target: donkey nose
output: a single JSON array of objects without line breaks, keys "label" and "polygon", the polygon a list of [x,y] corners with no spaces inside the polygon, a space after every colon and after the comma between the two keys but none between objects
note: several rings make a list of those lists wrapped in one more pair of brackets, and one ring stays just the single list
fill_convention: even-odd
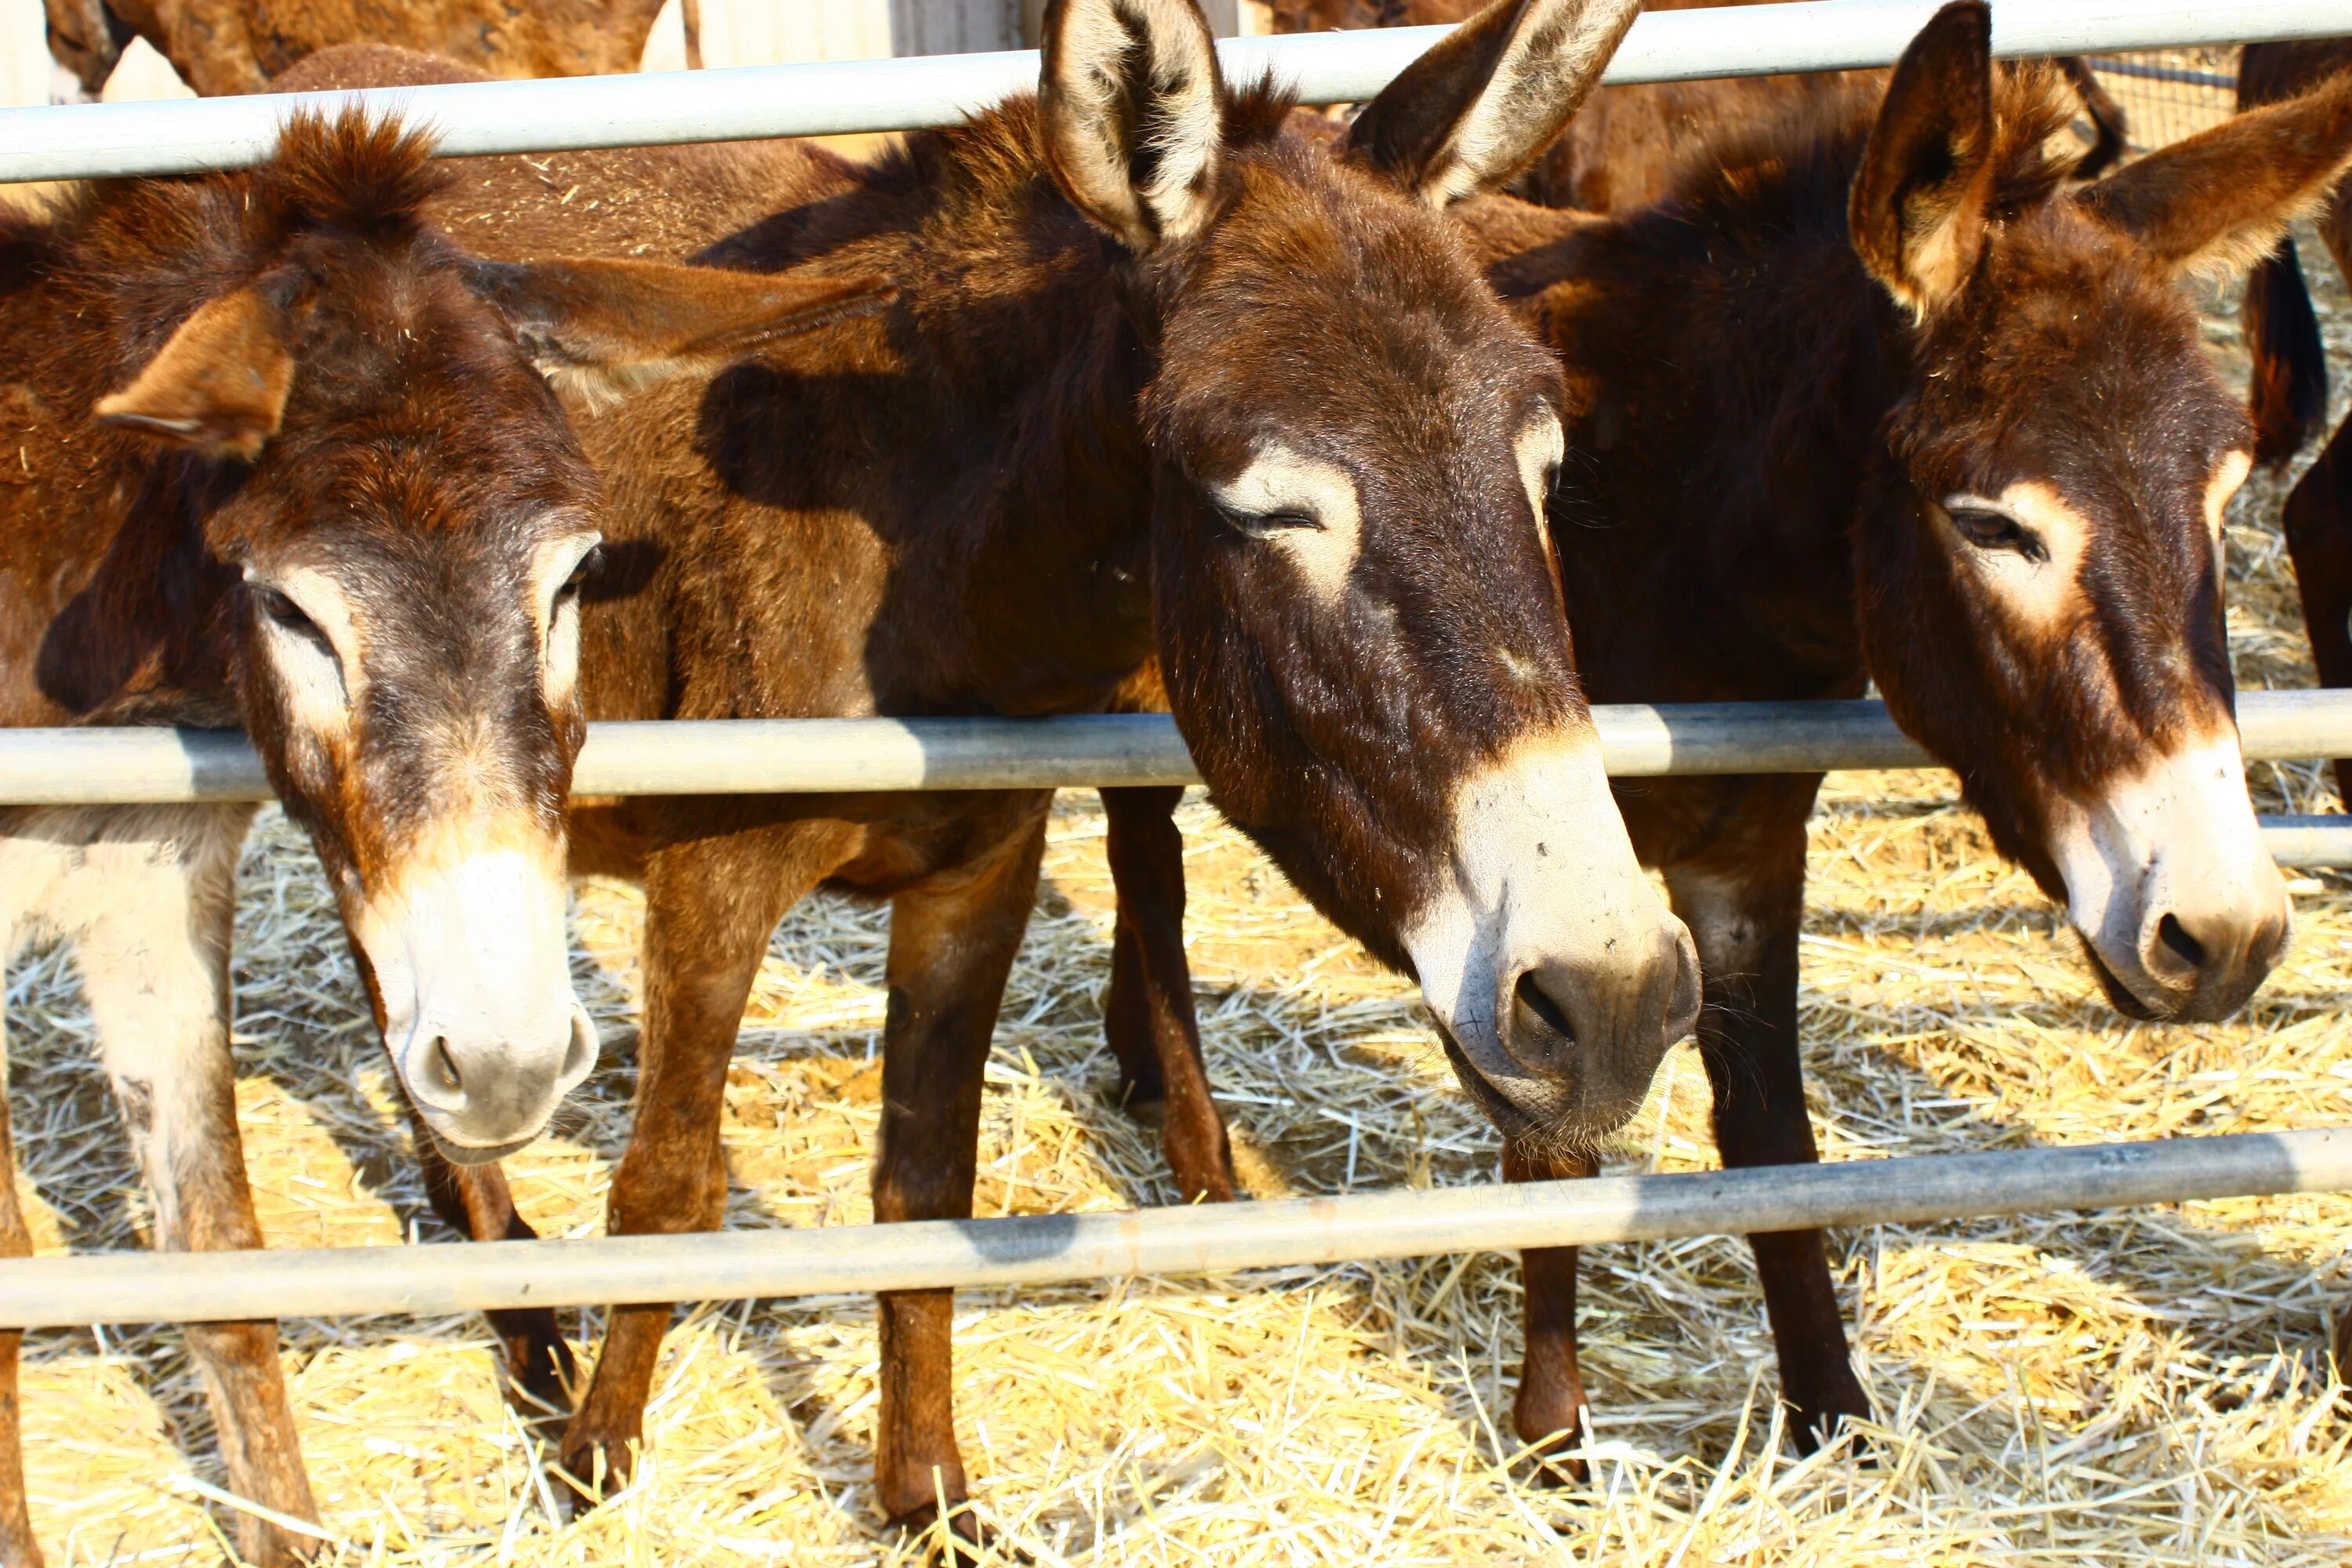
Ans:
[{"label": "donkey nose", "polygon": [[2219,908],[2174,907],[2159,910],[2143,927],[2139,956],[2146,973],[2179,1001],[2174,1016],[2183,1021],[2218,1021],[2234,1014],[2265,978],[2285,947],[2291,918],[2284,895],[2274,904],[2245,904]]},{"label": "donkey nose", "polygon": [[1669,919],[1644,933],[1623,933],[1591,955],[1549,957],[1520,971],[1511,985],[1503,1043],[1514,1060],[1528,1073],[1558,1084],[1591,1116],[1599,1112],[1621,1121],[1637,1107],[1664,1054],[1696,1026],[1699,1004],[1698,965],[1691,939],[1680,921]]},{"label": "donkey nose", "polygon": [[599,1037],[584,1009],[575,1001],[565,1010],[561,1050],[549,1050],[488,1033],[476,1039],[463,1030],[435,1033],[415,1047],[404,1079],[409,1093],[445,1134],[453,1135],[463,1145],[502,1144],[536,1134],[558,1099],[585,1078],[594,1065]]}]

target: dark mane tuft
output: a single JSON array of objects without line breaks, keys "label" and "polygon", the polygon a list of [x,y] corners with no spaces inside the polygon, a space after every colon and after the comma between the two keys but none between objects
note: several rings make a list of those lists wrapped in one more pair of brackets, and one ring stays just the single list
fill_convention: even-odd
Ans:
[{"label": "dark mane tuft", "polygon": [[394,119],[350,109],[331,117],[306,110],[292,115],[282,130],[276,155],[251,172],[250,202],[255,223],[264,234],[279,234],[316,226],[346,226],[365,231],[415,225],[425,203],[447,184],[447,176],[431,162],[432,137]]}]

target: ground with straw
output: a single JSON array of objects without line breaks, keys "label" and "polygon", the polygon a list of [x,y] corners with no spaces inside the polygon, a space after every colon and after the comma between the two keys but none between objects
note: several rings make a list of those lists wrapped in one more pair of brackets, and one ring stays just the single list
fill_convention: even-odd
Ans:
[{"label": "ground with straw", "polygon": [[[1863,1376],[1883,1420],[1875,1460],[1791,1458],[1776,1414],[1769,1341],[1745,1247],[1715,1238],[1588,1251],[1582,1318],[1596,1426],[1591,1485],[1559,1492],[1527,1481],[1507,1430],[1518,1298],[1512,1260],[1490,1255],[961,1298],[957,1398],[981,1509],[1037,1563],[2340,1563],[2352,1556],[2352,1457],[2324,1347],[2326,1313],[2352,1298],[2341,1247],[2352,1198],[2297,1197],[1845,1233],[1835,1241]],[[1837,1159],[2352,1121],[2352,879],[2300,877],[2293,954],[2241,1020],[2178,1029],[2126,1025],[2097,1000],[2056,915],[1954,804],[1948,776],[1921,773],[1832,778],[1816,820],[1803,981],[1806,1058],[1821,1142]],[[376,1564],[874,1563],[909,1554],[879,1535],[868,1492],[876,1347],[869,1303],[838,1299],[686,1309],[667,1345],[640,1480],[598,1514],[559,1525],[476,1320],[289,1321],[283,1350],[313,1482],[342,1562]],[[1332,931],[1203,805],[1187,805],[1191,946],[1210,1065],[1259,1194],[1486,1181],[1496,1144],[1453,1085],[1412,993]],[[270,815],[247,855],[238,929],[240,1107],[265,1226],[277,1247],[452,1241],[425,1210],[341,933],[300,838]],[[1172,1197],[1151,1137],[1105,1101],[1113,1069],[1099,1034],[1110,911],[1098,809],[1079,794],[1057,805],[1042,903],[1008,994],[990,1074],[978,1207],[986,1215],[1160,1204]],[[751,1003],[729,1089],[730,1224],[740,1228],[865,1222],[887,922],[881,911],[816,899],[779,931]],[[23,1395],[34,1516],[53,1565],[217,1560],[222,1483],[199,1389],[173,1329],[30,1335]],[[68,960],[53,951],[20,959],[6,989],[21,1185],[44,1251],[137,1246],[143,1205],[103,1089]],[[525,1213],[548,1236],[591,1235],[628,1124],[640,900],[624,887],[587,885],[577,898],[578,973],[605,1036],[604,1061],[549,1139],[509,1164]],[[2283,487],[2259,477],[2231,513],[2231,638],[2249,687],[2310,683],[2276,513]],[[1678,1170],[1711,1163],[1701,1070],[1684,1048],[1622,1141],[1618,1168]],[[2263,810],[2334,809],[2333,789],[2314,764],[2255,769]],[[2352,359],[2352,308],[2331,275],[2316,279],[2339,366]],[[2228,300],[2210,316],[2216,353],[2243,370]]]}]

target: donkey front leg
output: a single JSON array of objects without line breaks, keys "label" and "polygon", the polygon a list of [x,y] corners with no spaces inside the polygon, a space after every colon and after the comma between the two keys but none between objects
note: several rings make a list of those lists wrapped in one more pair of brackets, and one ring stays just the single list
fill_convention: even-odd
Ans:
[{"label": "donkey front leg", "polygon": [[[1798,1045],[1799,943],[1803,898],[1805,829],[1801,813],[1778,825],[1761,853],[1669,868],[1666,879],[1675,911],[1692,931],[1705,979],[1698,1041],[1712,1090],[1714,1125],[1718,1147],[1727,1168],[1811,1163],[1819,1159],[1803,1096]],[[1848,1418],[1868,1418],[1870,1407],[1850,1363],[1847,1339],[1820,1231],[1807,1230],[1751,1236],[1799,1448],[1806,1453],[1835,1436]]]},{"label": "donkey front leg", "polygon": [[[161,1250],[224,1250],[264,1246],[243,1162],[229,1042],[231,946],[236,858],[252,817],[250,807],[105,811],[90,840],[61,868],[47,917],[70,931],[107,1071],[154,1206],[154,1245]],[[274,1321],[189,1324],[184,1331],[210,1405],[232,1491],[283,1515],[316,1520],[283,1376]],[[239,1553],[249,1562],[277,1565],[309,1556],[320,1542],[240,1512],[235,1521]]]},{"label": "donkey front leg", "polygon": [[[1040,796],[1030,814],[988,858],[900,893],[893,902],[881,1120],[873,1191],[877,1223],[971,1216],[983,1074],[1002,994],[1032,909],[1043,847],[1045,796]],[[970,1495],[952,1425],[951,1289],[886,1293],[879,1298],[880,1405],[877,1458],[877,1501],[891,1524],[907,1531],[928,1527],[943,1505],[954,1511]],[[966,1511],[951,1526],[963,1539],[977,1540],[978,1527]]]},{"label": "donkey front leg", "polygon": [[[750,991],[777,921],[833,864],[816,864],[805,828],[776,828],[695,838],[656,851],[647,864],[644,962],[645,1007],[634,1127],[609,1194],[608,1228],[612,1234],[671,1234],[718,1228],[722,1222],[727,1184],[720,1139],[725,1079]],[[637,1303],[612,1307],[589,1391],[565,1433],[562,1467],[593,1501],[628,1479],[671,1303]]]},{"label": "donkey front leg", "polygon": [[[1578,1247],[1526,1247],[1522,1253],[1524,1345],[1520,1381],[1514,1405],[1514,1430],[1538,1460],[1540,1477],[1580,1482],[1586,1479],[1585,1461],[1571,1455],[1588,1435],[1587,1401],[1578,1362],[1576,1324]],[[1577,1179],[1594,1175],[1598,1163],[1583,1156],[1561,1152],[1538,1153],[1516,1144],[1507,1147],[1502,1169],[1507,1182]]]},{"label": "donkey front leg", "polygon": [[[0,1331],[0,1568],[42,1568],[42,1556],[32,1531],[23,1471],[18,1378],[21,1331]],[[18,1203],[7,1094],[5,1017],[0,1016],[0,1260],[32,1256],[31,1236]]]},{"label": "donkey front leg", "polygon": [[[555,1423],[554,1437],[572,1413],[577,1364],[552,1308],[489,1310],[485,1315],[500,1343],[507,1373],[509,1402],[524,1420],[538,1427]],[[463,1167],[447,1160],[412,1108],[412,1135],[428,1198],[442,1221],[476,1241],[537,1240],[539,1233],[517,1212],[503,1170],[496,1162]]]},{"label": "donkey front leg", "polygon": [[1202,1052],[1182,936],[1185,892],[1181,835],[1171,818],[1183,789],[1172,786],[1101,789],[1106,812],[1108,856],[1118,900],[1112,972],[1105,1006],[1106,1033],[1120,1065],[1122,1100],[1130,1110],[1160,1118],[1164,1152],[1184,1201],[1232,1201],[1236,1185],[1226,1129],[1212,1096]]}]

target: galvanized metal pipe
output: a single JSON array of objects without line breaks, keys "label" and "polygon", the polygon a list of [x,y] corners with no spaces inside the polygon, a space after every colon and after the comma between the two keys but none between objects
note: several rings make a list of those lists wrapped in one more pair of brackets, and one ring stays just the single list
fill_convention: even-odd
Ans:
[{"label": "galvanized metal pipe", "polygon": [[[588,796],[1055,787],[1197,783],[1201,780],[1171,718],[1148,714],[1066,716],[1031,720],[980,718],[625,721],[592,724],[574,774],[574,795]],[[1598,706],[1592,711],[1609,773],[1620,777],[1910,768],[1935,765],[1876,700]],[[96,727],[0,730],[0,805],[268,800],[271,792],[257,756],[236,731]],[[2276,760],[2352,754],[2352,689],[2243,692],[2238,701],[2242,737],[2250,760]]]},{"label": "galvanized metal pipe", "polygon": [[[360,92],[0,110],[0,182],[166,174],[249,164],[268,154],[283,116],[299,106],[332,108],[354,100],[434,126],[448,156],[911,129],[950,123],[1036,82],[1035,51],[1001,53],[381,89]],[[1623,83],[1887,65],[1936,9],[1935,0],[1820,0],[1808,4],[1642,16],[1608,69],[1607,81]],[[2034,0],[1995,7],[1993,47],[2002,56],[2032,56],[2335,36],[2348,30],[2343,0]],[[1314,103],[1369,99],[1446,30],[1423,27],[1223,40],[1219,47],[1228,75],[1238,81],[1270,70]]]},{"label": "galvanized metal pipe", "polygon": [[429,1258],[402,1247],[178,1254],[164,1262],[145,1252],[38,1258],[0,1263],[0,1328],[387,1313],[428,1315],[509,1307],[819,1295],[956,1287],[989,1288],[1307,1265],[1471,1251],[1948,1219],[2063,1209],[2093,1209],[2235,1196],[2352,1190],[2352,1130],[2319,1130],[1764,1168],[1005,1219],[443,1247]]}]

